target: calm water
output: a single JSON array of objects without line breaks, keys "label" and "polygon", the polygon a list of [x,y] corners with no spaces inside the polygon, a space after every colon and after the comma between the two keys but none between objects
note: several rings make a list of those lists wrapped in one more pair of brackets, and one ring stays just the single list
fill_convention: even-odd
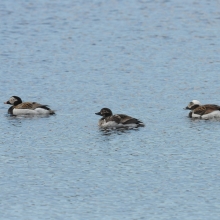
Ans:
[{"label": "calm water", "polygon": [[[116,220],[120,219],[135,220],[148,219],[177,220],[181,219],[194,220],[220,219],[220,144],[219,136],[220,121],[208,121],[192,120],[187,117],[188,113],[182,109],[193,99],[197,99],[204,103],[220,104],[219,76],[220,68],[220,39],[219,35],[220,23],[220,5],[219,1],[199,0],[136,1],[114,0],[105,1],[95,0],[42,0],[36,1],[14,0],[5,0],[0,3],[1,26],[0,43],[1,75],[0,90],[2,106],[0,104],[0,177],[0,206],[1,220],[71,219],[76,220]],[[146,126],[137,130],[104,132],[100,131],[97,125],[99,118],[95,113],[103,107],[111,108],[114,113],[124,113],[138,118],[145,122]],[[19,96],[25,101],[36,101],[50,106],[58,114],[50,117],[8,117],[7,112],[8,106],[2,104],[13,95]]]}]

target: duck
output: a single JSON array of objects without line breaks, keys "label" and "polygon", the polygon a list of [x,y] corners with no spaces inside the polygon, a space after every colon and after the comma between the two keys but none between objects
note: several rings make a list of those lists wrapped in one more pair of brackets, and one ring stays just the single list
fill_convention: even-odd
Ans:
[{"label": "duck", "polygon": [[197,100],[192,100],[185,109],[187,110],[191,110],[189,114],[190,119],[191,118],[208,119],[216,118],[220,118],[220,106],[213,104],[207,104],[203,105]]},{"label": "duck", "polygon": [[137,119],[127,115],[123,114],[117,114],[113,115],[112,111],[108,108],[103,108],[100,110],[101,111],[94,114],[99,115],[103,117],[100,119],[98,124],[100,128],[108,129],[109,128],[131,128],[144,127],[144,126],[143,122],[142,122]]},{"label": "duck", "polygon": [[22,102],[22,100],[20,97],[16,96],[13,96],[7,101],[3,103],[6,104],[12,105],[8,110],[8,114],[16,116],[19,115],[52,115],[56,113],[47,106],[49,105],[43,105],[36,102]]}]

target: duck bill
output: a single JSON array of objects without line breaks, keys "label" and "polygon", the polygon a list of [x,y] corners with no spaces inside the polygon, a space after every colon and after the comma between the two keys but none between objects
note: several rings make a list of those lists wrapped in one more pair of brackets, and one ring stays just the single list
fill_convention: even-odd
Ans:
[{"label": "duck bill", "polygon": [[96,112],[98,113],[94,113],[97,115],[101,115],[101,112]]},{"label": "duck bill", "polygon": [[6,102],[3,103],[5,104],[10,104],[10,102],[8,101]]},{"label": "duck bill", "polygon": [[188,106],[183,109],[185,110],[190,110],[190,108]]}]

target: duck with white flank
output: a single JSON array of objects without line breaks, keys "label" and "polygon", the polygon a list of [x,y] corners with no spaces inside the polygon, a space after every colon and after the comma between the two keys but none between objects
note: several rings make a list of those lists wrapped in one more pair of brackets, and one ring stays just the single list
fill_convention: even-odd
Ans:
[{"label": "duck with white flank", "polygon": [[8,110],[8,114],[15,115],[45,115],[54,114],[56,113],[47,106],[48,105],[44,105],[34,102],[22,102],[21,98],[17,96],[12,96],[8,101],[3,104],[8,104],[12,105]]},{"label": "duck with white flank", "polygon": [[192,118],[209,119],[216,118],[220,118],[220,106],[212,104],[201,105],[201,103],[197,100],[192,100],[185,109],[187,110],[191,110],[190,114],[189,112],[189,117]]},{"label": "duck with white flank", "polygon": [[99,126],[102,128],[136,128],[140,126],[142,126],[143,128],[144,124],[142,122],[135,118],[128,116],[129,115],[119,114],[113,115],[111,110],[107,108],[102,108],[100,112],[94,114],[99,115],[103,117],[99,120]]}]

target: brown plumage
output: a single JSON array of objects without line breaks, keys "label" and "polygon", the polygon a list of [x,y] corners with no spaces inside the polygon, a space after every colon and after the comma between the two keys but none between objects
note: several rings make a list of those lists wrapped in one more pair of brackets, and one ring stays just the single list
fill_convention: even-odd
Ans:
[{"label": "brown plumage", "polygon": [[211,113],[212,112],[218,110],[220,110],[220,106],[211,104],[205,104],[207,105],[202,105],[194,109],[194,114],[202,115]]},{"label": "brown plumage", "polygon": [[12,115],[24,115],[29,114],[27,115],[34,114],[54,114],[56,113],[47,106],[48,105],[43,105],[39,103],[35,102],[22,102],[21,98],[17,96],[13,96],[4,104],[8,104],[13,105],[8,109],[8,113]]},{"label": "brown plumage", "polygon": [[40,107],[44,106],[46,106],[35,102],[24,102],[22,103],[17,105],[13,108],[20,109],[32,109],[33,110]]},{"label": "brown plumage", "polygon": [[135,128],[134,127],[144,126],[144,124],[140,121],[137,119],[127,115],[123,114],[117,114],[113,115],[111,110],[107,108],[102,108],[100,112],[96,113],[97,115],[101,115],[102,117],[99,121],[99,126],[104,128],[117,127],[127,127],[127,128],[131,127]]},{"label": "brown plumage", "polygon": [[202,105],[201,104],[198,100],[192,100],[185,109],[190,110],[192,111],[189,113],[189,117],[191,118],[195,118],[208,119],[220,117],[220,106],[214,104],[210,104]]},{"label": "brown plumage", "polygon": [[130,116],[122,114],[115,114],[117,115],[113,115],[105,118],[106,123],[107,122],[112,121],[114,121],[119,124],[131,124],[141,122],[138,120],[139,119],[133,118]]}]

